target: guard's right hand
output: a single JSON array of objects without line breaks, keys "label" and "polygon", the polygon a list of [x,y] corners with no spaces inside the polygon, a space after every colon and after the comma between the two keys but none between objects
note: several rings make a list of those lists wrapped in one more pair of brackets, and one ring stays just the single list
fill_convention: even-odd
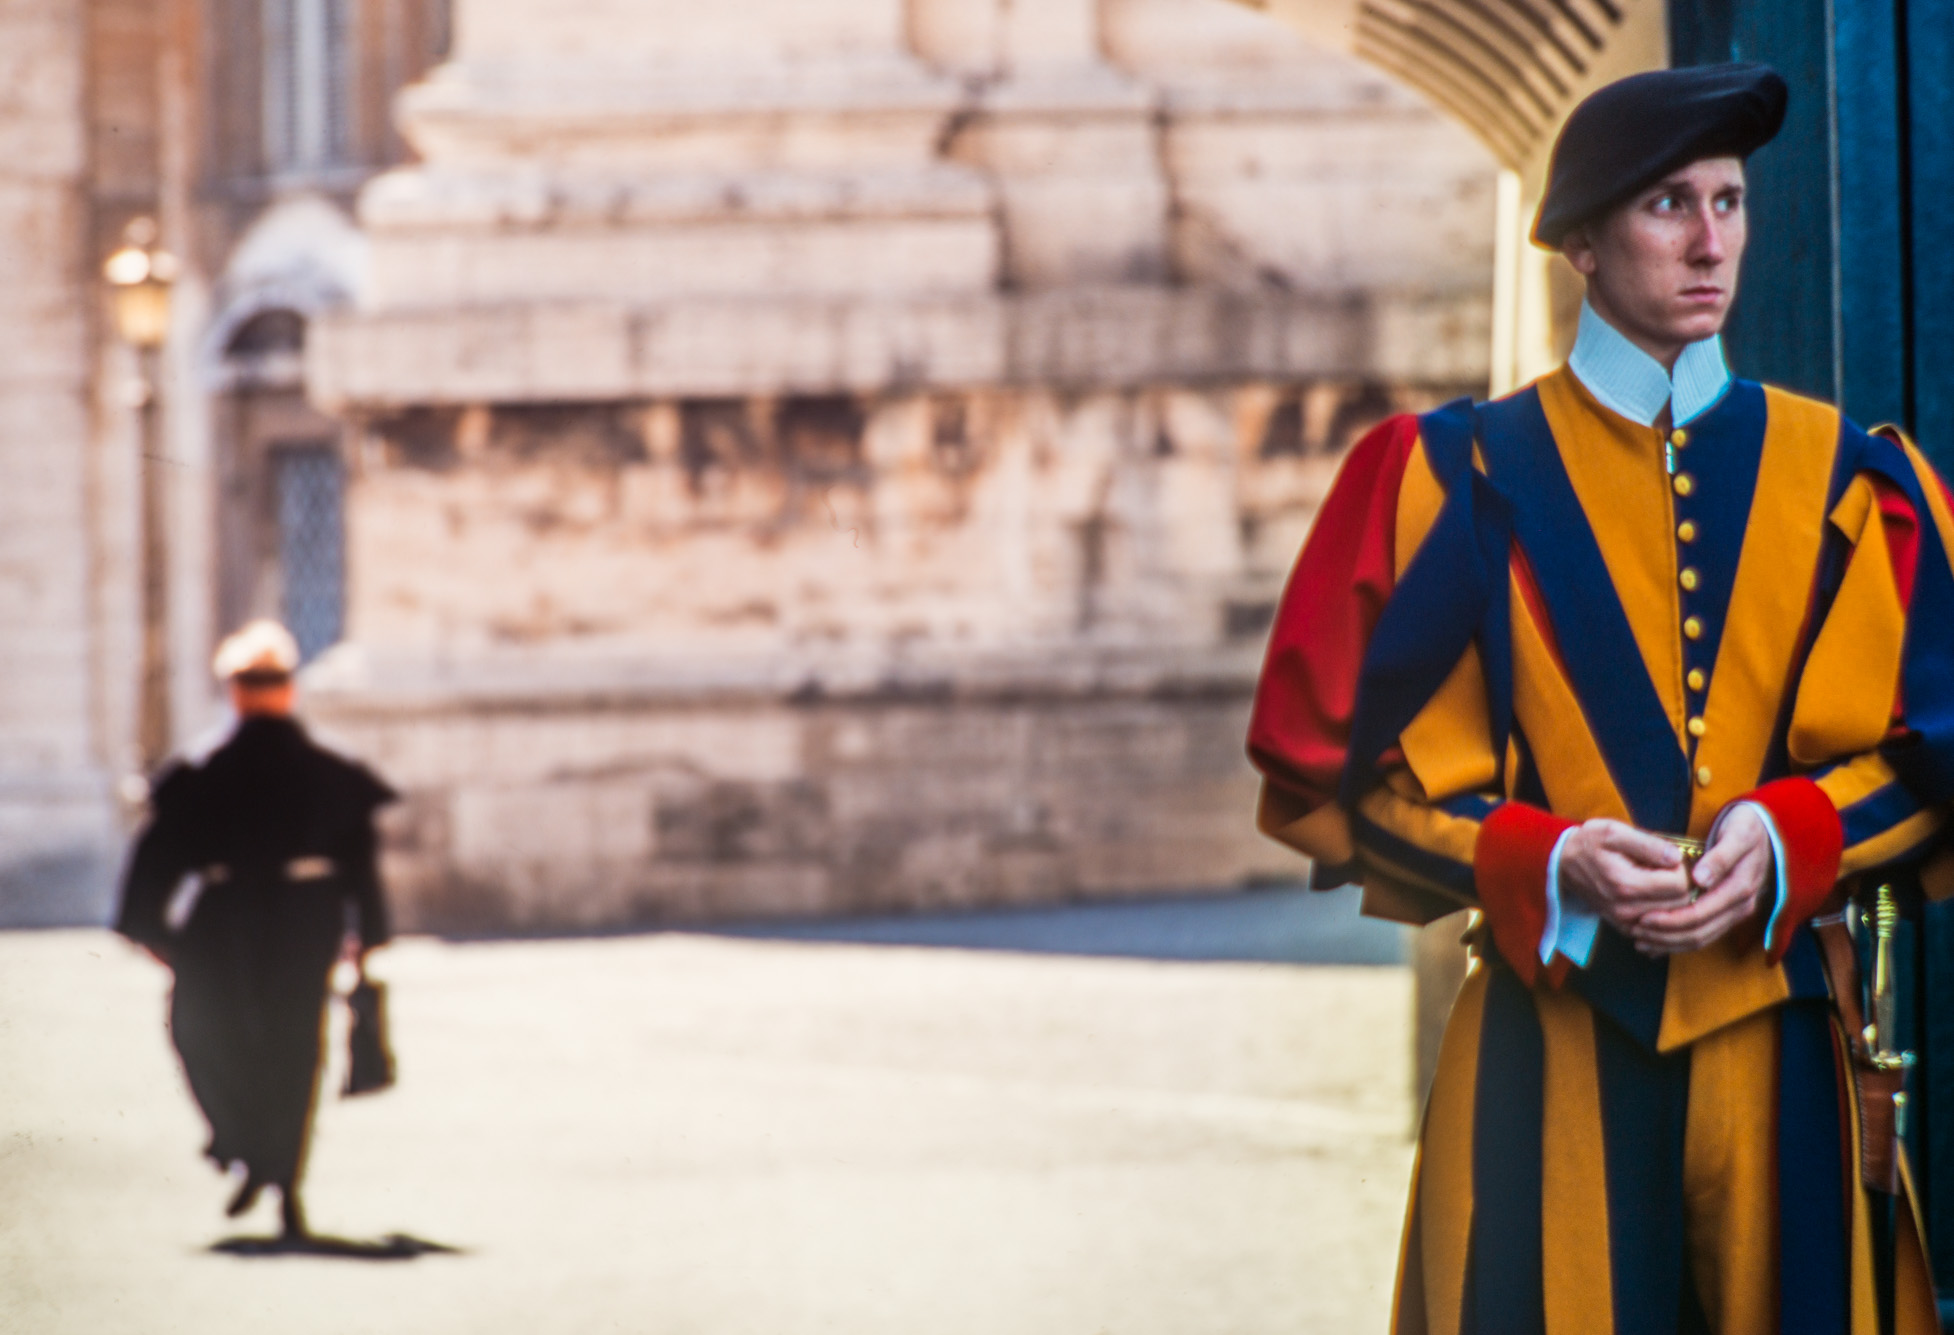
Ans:
[{"label": "guard's right hand", "polygon": [[1576,895],[1622,933],[1632,936],[1635,925],[1647,914],[1688,904],[1691,896],[1680,850],[1668,841],[1613,819],[1597,818],[1578,826],[1563,845],[1560,865],[1562,892]]}]

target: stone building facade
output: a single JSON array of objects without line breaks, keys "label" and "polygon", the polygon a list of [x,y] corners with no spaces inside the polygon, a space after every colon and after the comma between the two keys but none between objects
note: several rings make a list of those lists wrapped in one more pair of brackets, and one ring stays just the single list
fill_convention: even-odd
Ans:
[{"label": "stone building facade", "polygon": [[[167,746],[191,739],[211,722],[215,702],[205,667],[218,626],[281,598],[269,466],[276,441],[305,438],[339,450],[342,427],[307,406],[293,332],[314,311],[351,298],[350,286],[320,281],[320,238],[357,238],[348,219],[360,184],[406,153],[390,119],[393,92],[435,64],[445,43],[445,0],[23,0],[0,7],[0,618],[0,926],[99,920],[106,915],[145,770]],[[118,332],[102,262],[123,243],[156,232],[179,268],[169,341],[153,355],[126,345]]]},{"label": "stone building facade", "polygon": [[[389,866],[407,926],[456,931],[553,928],[1219,888],[1295,875],[1291,857],[1255,835],[1242,729],[1269,612],[1343,447],[1382,414],[1486,387],[1496,164],[1466,132],[1367,66],[1224,0],[761,0],[716,10],[659,0],[243,0],[92,0],[86,23],[44,6],[73,84],[47,101],[75,144],[67,159],[7,169],[93,222],[62,233],[64,286],[1,318],[8,338],[71,352],[40,373],[72,420],[64,452],[7,431],[8,479],[45,479],[73,509],[21,501],[40,526],[32,551],[50,648],[44,678],[9,671],[0,702],[39,730],[8,728],[2,819],[43,839],[53,915],[101,903],[139,704],[138,498],[147,454],[166,460],[170,727],[185,742],[214,717],[203,664],[219,630],[253,612],[305,621],[308,709],[323,731],[376,762],[406,794],[389,827]],[[151,449],[126,393],[136,363],[100,325],[96,265],[139,209],[183,260]],[[51,231],[7,226],[0,251],[27,267]],[[28,874],[13,842],[0,885],[18,907]],[[48,813],[67,783],[77,793],[62,836]],[[132,35],[115,57],[109,14]]]},{"label": "stone building facade", "polygon": [[420,159],[367,185],[358,212],[371,263],[358,301],[315,322],[305,365],[314,401],[353,425],[347,640],[312,672],[314,710],[412,793],[397,826],[395,873],[423,922],[462,929],[961,905],[1225,886],[1296,870],[1253,832],[1241,726],[1270,608],[1341,448],[1369,421],[1485,384],[1493,195],[1490,162],[1464,133],[1349,59],[1317,51],[1267,19],[1207,0],[1056,0],[1034,7],[955,0],[805,0],[704,15],[684,4],[461,0],[450,59],[400,100],[400,126]]}]

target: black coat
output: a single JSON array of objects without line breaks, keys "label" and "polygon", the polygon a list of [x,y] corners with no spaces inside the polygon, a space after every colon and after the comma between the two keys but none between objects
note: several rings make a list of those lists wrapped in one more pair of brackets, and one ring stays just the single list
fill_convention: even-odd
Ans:
[{"label": "black coat", "polygon": [[[176,764],[152,790],[152,817],[137,841],[125,879],[117,930],[168,957],[176,975],[169,1024],[192,1090],[211,1126],[210,1156],[222,1165],[241,1160],[263,1181],[293,1182],[301,1168],[320,1056],[320,1036],[330,971],[350,924],[368,947],[384,942],[390,933],[378,871],[373,812],[395,796],[372,772],[313,744],[299,724],[289,719],[250,718],[202,765]],[[172,932],[165,920],[170,899],[192,874],[202,879],[202,890],[181,932]]]}]

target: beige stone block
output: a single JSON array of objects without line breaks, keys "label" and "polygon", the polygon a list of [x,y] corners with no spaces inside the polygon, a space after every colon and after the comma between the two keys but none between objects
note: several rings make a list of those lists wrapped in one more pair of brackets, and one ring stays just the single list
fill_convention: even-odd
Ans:
[{"label": "beige stone block", "polygon": [[951,150],[960,159],[979,164],[1005,178],[1056,175],[1078,178],[1158,178],[1160,154],[1143,104],[1113,109],[1088,107],[1075,111],[982,114],[959,132]]},{"label": "beige stone block", "polygon": [[1003,17],[998,0],[910,0],[910,37],[919,54],[934,65],[969,76],[986,77],[997,74],[1003,55]]},{"label": "beige stone block", "polygon": [[1005,3],[1000,6],[1002,46],[1007,70],[1015,73],[1044,66],[1077,67],[1094,65],[1100,59],[1099,0],[1043,0],[1036,4]]},{"label": "beige stone block", "polygon": [[1471,386],[1482,384],[1489,373],[1490,311],[1482,301],[1422,301],[1380,302],[1372,309],[1370,363],[1376,367],[1379,378],[1388,381],[1435,383]]},{"label": "beige stone block", "polygon": [[[628,357],[632,375],[624,392],[641,397],[886,391],[988,384],[1139,385],[1187,380],[1365,378],[1454,385],[1484,381],[1488,302],[1479,286],[1424,294],[1366,293],[1331,298],[1123,285],[1093,288],[1070,287],[1011,296],[917,301],[674,301],[633,311],[622,325],[609,312],[567,313],[564,319],[582,341],[622,327],[631,344],[623,353],[582,343],[576,357],[545,356],[535,331],[545,306],[330,315],[315,320],[308,335],[307,383],[314,400],[329,409],[569,399],[598,377],[579,362],[613,376],[619,356]],[[1382,344],[1378,330],[1415,331],[1419,341]]]},{"label": "beige stone block", "polygon": [[[964,167],[939,162],[887,170],[875,166],[857,126],[840,145],[849,158],[824,171],[738,168],[736,160],[718,151],[691,168],[644,174],[612,157],[604,173],[580,173],[559,162],[545,172],[525,163],[504,163],[469,172],[443,166],[404,168],[378,176],[361,192],[361,221],[375,232],[409,232],[428,229],[529,230],[551,227],[637,227],[707,222],[791,223],[969,217],[985,213],[993,204],[991,188],[982,176]],[[685,127],[659,137],[669,144]]]},{"label": "beige stone block", "polygon": [[519,301],[658,301],[691,297],[769,294],[776,297],[883,297],[981,292],[994,285],[998,264],[996,236],[988,218],[899,222],[699,225],[642,230],[431,236],[382,235],[373,239],[371,310],[483,305]]},{"label": "beige stone block", "polygon": [[[369,730],[368,756],[409,793],[408,818],[388,832],[391,861],[408,880],[402,921],[447,929],[575,927],[840,911],[1048,901],[1055,898],[1210,886],[1295,873],[1295,858],[1252,832],[1253,777],[1238,750],[1252,663],[1244,664],[1228,696],[1191,699],[1039,694],[1056,682],[1046,667],[1007,699],[915,702],[839,701],[798,710],[810,733],[789,774],[767,779],[715,779],[704,765],[674,770],[642,745],[676,720],[707,713],[721,721],[720,754],[737,749],[736,724],[769,717],[779,708],[765,693],[702,708],[677,701],[584,712],[561,707],[444,714],[385,726],[393,733],[479,734],[469,770],[438,777]],[[506,779],[517,754],[558,764],[555,773]],[[586,771],[562,768],[573,751]]]},{"label": "beige stone block", "polygon": [[53,308],[70,307],[83,300],[93,300],[95,289],[77,290],[76,280],[93,269],[82,253],[86,214],[78,191],[61,182],[0,174],[0,284],[0,321],[36,320]]},{"label": "beige stone block", "polygon": [[965,906],[978,902],[988,862],[983,835],[971,833],[928,835],[910,840],[900,847],[893,878],[912,903],[934,907]]},{"label": "beige stone block", "polygon": [[617,308],[581,306],[550,306],[536,311],[528,334],[532,341],[534,373],[543,382],[572,398],[598,400],[627,397],[632,387],[631,343],[626,319]]},{"label": "beige stone block", "polygon": [[1346,113],[1334,116],[1290,114],[1177,114],[1171,117],[1163,146],[1168,167],[1177,181],[1204,182],[1213,179],[1293,179],[1307,181],[1344,180],[1380,186],[1451,182],[1489,175],[1497,169],[1490,155],[1465,130],[1429,111],[1378,111],[1362,114]]},{"label": "beige stone block", "polygon": [[1247,4],[1212,4],[1205,0],[1101,0],[1103,41],[1108,58],[1123,67],[1156,75],[1183,78],[1221,71],[1236,81],[1276,75],[1298,83],[1330,83],[1339,102],[1359,104],[1390,86],[1387,79],[1350,57],[1310,41],[1297,28]]},{"label": "beige stone block", "polygon": [[20,387],[31,390],[51,386],[79,386],[90,370],[86,316],[80,294],[34,283],[26,290],[15,292],[12,301],[0,296],[0,396]]},{"label": "beige stone block", "polygon": [[1242,554],[1232,474],[1192,459],[1171,458],[1161,461],[1152,489],[1157,509],[1161,540],[1153,552],[1163,574],[1178,580],[1223,581],[1242,573]]},{"label": "beige stone block", "polygon": [[1125,180],[1054,177],[1007,181],[1003,188],[1005,229],[1005,270],[1016,285],[1049,289],[1076,284],[1148,283],[1163,280],[1168,272],[1167,233],[1168,191],[1161,179],[1145,176]]},{"label": "beige stone block", "polygon": [[66,3],[31,7],[11,4],[0,16],[0,178],[36,178],[66,181],[80,176],[87,157],[82,101],[84,70],[84,11]]},{"label": "beige stone block", "polygon": [[454,793],[451,806],[452,850],[458,867],[471,878],[489,878],[498,865],[557,860],[584,864],[595,870],[641,863],[654,853],[650,795],[641,784],[582,781],[504,787],[462,787]]},{"label": "beige stone block", "polygon": [[[666,303],[629,313],[622,350],[585,350],[598,366],[627,355],[632,373],[629,392],[639,396],[871,390],[900,384],[966,384],[997,380],[1004,370],[1004,310],[996,301],[833,302],[754,300]],[[332,407],[353,403],[398,404],[563,399],[584,373],[573,368],[567,384],[555,377],[563,363],[541,356],[535,332],[544,308],[518,308],[324,317],[314,323],[307,342],[308,387],[317,402]],[[566,316],[585,333],[611,326],[612,314]]]},{"label": "beige stone block", "polygon": [[905,57],[826,64],[772,64],[720,67],[707,62],[652,70],[641,65],[581,66],[571,76],[529,80],[505,70],[448,66],[399,95],[398,114],[403,131],[425,160],[443,167],[564,173],[573,178],[633,173],[854,172],[918,170],[931,164],[937,138],[965,95],[956,83]]},{"label": "beige stone block", "polygon": [[[772,705],[715,711],[697,700],[687,709],[598,710],[607,693],[564,694],[566,673],[547,659],[491,696],[480,686],[436,690],[424,686],[410,694],[378,696],[378,688],[308,692],[308,710],[322,725],[356,738],[376,738],[366,749],[407,787],[449,787],[492,774],[499,784],[531,786],[584,781],[596,776],[637,773],[654,789],[669,776],[702,776],[749,783],[785,783],[801,773],[801,725],[792,711]],[[388,725],[381,746],[374,713],[378,700],[388,700]],[[535,700],[559,697],[551,711],[534,710]],[[512,710],[495,708],[496,700],[514,700],[522,707]],[[465,706],[471,694],[488,697],[481,706]]]},{"label": "beige stone block", "polygon": [[78,522],[86,497],[86,465],[89,422],[83,384],[52,379],[35,382],[0,384],[0,476],[7,480],[0,488],[0,513],[14,513],[27,523],[38,517],[48,523]]},{"label": "beige stone block", "polygon": [[635,321],[637,383],[642,392],[661,394],[738,394],[743,391],[816,393],[925,384],[966,384],[992,382],[1004,374],[1004,311],[995,301],[981,298],[956,300],[795,302],[775,301],[673,303],[643,311]]},{"label": "beige stone block", "polygon": [[828,868],[802,863],[763,863],[739,866],[684,863],[650,867],[622,892],[619,921],[688,923],[754,919],[809,917],[835,913],[849,906],[844,891]]},{"label": "beige stone block", "polygon": [[[1460,155],[1454,147],[1448,168],[1406,172],[1304,167],[1276,172],[1248,160],[1233,174],[1214,169],[1177,179],[1174,245],[1177,270],[1192,279],[1236,286],[1264,286],[1274,279],[1288,288],[1324,292],[1484,289],[1491,269],[1492,169],[1476,152]],[[1422,136],[1408,132],[1412,146]],[[1202,135],[1210,145],[1220,136]]]},{"label": "beige stone block", "polygon": [[554,69],[625,64],[669,64],[815,61],[896,52],[904,43],[903,0],[745,0],[738,6],[704,6],[677,0],[457,0],[457,59]]}]

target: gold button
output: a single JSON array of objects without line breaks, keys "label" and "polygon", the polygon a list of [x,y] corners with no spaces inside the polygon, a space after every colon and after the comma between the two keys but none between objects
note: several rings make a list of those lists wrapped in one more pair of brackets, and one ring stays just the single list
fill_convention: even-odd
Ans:
[{"label": "gold button", "polygon": [[1699,587],[1700,581],[1699,572],[1693,568],[1686,568],[1681,571],[1679,578],[1682,588],[1687,591],[1694,591]]},{"label": "gold button", "polygon": [[1694,520],[1684,520],[1678,525],[1677,536],[1684,543],[1694,542],[1698,534],[1698,526]]},{"label": "gold button", "polygon": [[1687,730],[1692,737],[1701,738],[1706,733],[1706,725],[1704,719],[1700,716],[1690,718],[1687,722]]},{"label": "gold button", "polygon": [[1687,497],[1693,494],[1695,487],[1693,477],[1685,472],[1676,475],[1673,481],[1674,490],[1680,496]]},{"label": "gold button", "polygon": [[1689,438],[1687,431],[1679,428],[1671,432],[1669,439],[1670,444],[1675,447],[1680,448],[1687,446]]},{"label": "gold button", "polygon": [[1699,692],[1704,690],[1707,679],[1701,668],[1689,670],[1686,678],[1689,689]]},{"label": "gold button", "polygon": [[1703,627],[1699,618],[1692,616],[1685,619],[1682,629],[1685,636],[1694,641],[1702,636]]},{"label": "gold button", "polygon": [[1701,766],[1696,771],[1696,780],[1699,786],[1708,786],[1712,780],[1712,772],[1708,766]]}]

